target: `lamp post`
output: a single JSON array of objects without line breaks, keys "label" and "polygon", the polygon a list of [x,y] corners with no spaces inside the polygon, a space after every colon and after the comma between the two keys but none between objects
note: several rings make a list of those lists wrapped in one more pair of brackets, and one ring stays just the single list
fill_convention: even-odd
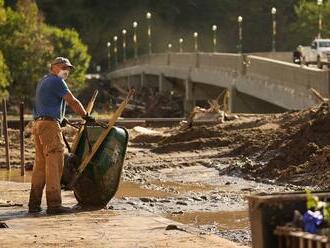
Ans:
[{"label": "lamp post", "polygon": [[122,42],[123,56],[123,60],[125,63],[126,59],[126,36],[127,32],[126,29],[123,29],[122,32]]},{"label": "lamp post", "polygon": [[242,37],[243,39],[242,32],[242,26],[243,18],[242,16],[238,16],[237,22],[238,21],[239,34],[239,38],[238,51],[240,53],[242,53]]},{"label": "lamp post", "polygon": [[146,17],[148,24],[147,32],[148,38],[148,52],[150,56],[152,52],[152,45],[151,30],[151,18],[152,16],[150,12],[148,12],[146,13]]},{"label": "lamp post", "polygon": [[179,52],[182,53],[183,51],[183,43],[184,39],[182,38],[180,38],[179,41]]},{"label": "lamp post", "polygon": [[116,36],[113,37],[114,47],[114,63],[116,67],[118,63],[118,52],[117,43],[118,37]]},{"label": "lamp post", "polygon": [[213,51],[214,53],[218,50],[216,48],[217,46],[217,26],[215,25],[212,26],[213,36]]},{"label": "lamp post", "polygon": [[170,53],[172,49],[172,44],[170,42],[168,45],[168,53]]},{"label": "lamp post", "polygon": [[137,39],[137,28],[138,24],[135,20],[133,23],[133,35],[134,51],[134,58],[137,59],[138,55]]},{"label": "lamp post", "polygon": [[318,10],[319,14],[318,21],[318,38],[321,38],[322,26],[322,14],[321,9],[323,2],[323,0],[317,0]]},{"label": "lamp post", "polygon": [[196,32],[195,31],[193,35],[194,39],[194,51],[197,52],[198,52],[198,33]]},{"label": "lamp post", "polygon": [[272,52],[275,52],[276,50],[276,13],[277,11],[275,7],[274,6],[271,10],[272,18]]},{"label": "lamp post", "polygon": [[108,41],[107,44],[107,56],[108,62],[107,60],[108,64],[108,68],[110,71],[111,67],[111,42]]}]

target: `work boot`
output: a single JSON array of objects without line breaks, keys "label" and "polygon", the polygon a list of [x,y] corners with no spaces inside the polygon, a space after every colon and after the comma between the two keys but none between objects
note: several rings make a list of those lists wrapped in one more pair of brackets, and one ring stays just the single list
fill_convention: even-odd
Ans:
[{"label": "work boot", "polygon": [[52,214],[57,214],[72,213],[73,211],[73,209],[69,207],[60,206],[58,207],[48,207],[46,212],[48,213],[46,214],[54,215]]},{"label": "work boot", "polygon": [[29,206],[29,208],[28,213],[32,214],[36,213],[40,213],[42,210],[42,208],[40,206],[34,207]]}]

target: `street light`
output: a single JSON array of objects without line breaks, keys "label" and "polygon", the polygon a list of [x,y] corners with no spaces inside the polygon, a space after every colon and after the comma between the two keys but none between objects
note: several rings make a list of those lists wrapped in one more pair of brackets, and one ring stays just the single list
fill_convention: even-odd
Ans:
[{"label": "street light", "polygon": [[239,38],[238,51],[240,53],[242,53],[242,37],[243,39],[242,34],[242,26],[243,18],[242,16],[238,16],[237,22],[238,21],[239,34]]},{"label": "street light", "polygon": [[321,9],[323,2],[323,0],[317,0],[318,10],[319,14],[318,23],[318,38],[321,38],[322,26],[322,16]]},{"label": "street light", "polygon": [[275,52],[276,50],[276,13],[277,11],[275,7],[274,6],[271,10],[272,18],[272,52]]},{"label": "street light", "polygon": [[108,41],[107,44],[107,52],[108,64],[108,68],[110,71],[111,67],[111,42]]},{"label": "street light", "polygon": [[182,38],[180,38],[179,41],[179,52],[182,53],[183,51],[183,43],[184,39]]},{"label": "street light", "polygon": [[122,32],[122,42],[123,56],[123,60],[125,63],[126,59],[126,36],[127,32],[126,29],[123,29]]},{"label": "street light", "polygon": [[135,20],[133,23],[133,35],[134,51],[134,58],[137,59],[138,55],[137,39],[137,28],[138,24]]},{"label": "street light", "polygon": [[194,51],[197,52],[198,52],[198,33],[196,32],[195,31],[193,35],[194,39]]},{"label": "street light", "polygon": [[117,43],[118,37],[116,36],[113,37],[114,45],[114,63],[116,67],[118,63],[118,52]]},{"label": "street light", "polygon": [[216,52],[217,40],[217,26],[215,25],[212,26],[213,36],[213,50],[214,54]]},{"label": "street light", "polygon": [[150,12],[148,12],[146,13],[146,17],[148,24],[147,34],[148,36],[148,50],[150,56],[152,52],[152,46],[151,31],[151,18],[152,16]]},{"label": "street light", "polygon": [[172,44],[170,42],[168,45],[168,52],[170,53],[172,49]]}]

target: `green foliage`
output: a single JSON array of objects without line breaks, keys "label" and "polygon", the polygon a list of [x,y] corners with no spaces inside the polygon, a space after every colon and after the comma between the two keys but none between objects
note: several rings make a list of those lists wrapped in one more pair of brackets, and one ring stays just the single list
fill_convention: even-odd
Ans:
[{"label": "green foliage", "polygon": [[298,4],[295,7],[295,13],[298,19],[293,23],[291,24],[290,31],[290,42],[297,45],[301,44],[305,45],[309,45],[312,40],[317,37],[318,33],[318,28],[319,14],[321,14],[323,22],[322,23],[322,37],[326,37],[326,38],[330,37],[330,24],[328,21],[330,17],[330,1],[324,1],[323,6],[318,6],[316,0],[312,1],[300,0]]},{"label": "green foliage", "polygon": [[327,202],[324,208],[323,209],[323,215],[326,222],[327,220],[327,223],[330,223],[330,203]]},{"label": "green foliage", "polygon": [[1,99],[8,96],[7,88],[11,79],[10,77],[10,73],[6,64],[3,56],[1,52],[0,53],[0,99]]},{"label": "green foliage", "polygon": [[[242,15],[244,19],[243,24],[243,48],[244,52],[270,51],[272,42],[272,23],[271,8],[276,6],[278,29],[276,41],[278,50],[294,49],[298,44],[289,43],[287,37],[290,32],[289,25],[295,22],[294,6],[300,0],[250,0],[245,2],[241,0],[163,0],[159,1],[153,0],[128,0],[124,1],[118,0],[107,1],[103,0],[37,0],[39,6],[49,23],[61,27],[74,27],[89,47],[89,51],[92,55],[92,65],[101,64],[104,69],[107,65],[106,44],[115,35],[119,36],[118,45],[121,41],[121,29],[126,28],[128,32],[127,37],[128,54],[131,58],[133,53],[132,36],[132,22],[136,20],[139,24],[138,29],[138,44],[140,53],[147,53],[147,37],[146,28],[147,24],[145,14],[150,10],[152,14],[153,52],[165,52],[170,41],[173,45],[173,51],[178,51],[178,41],[179,37],[184,37],[184,51],[193,51],[193,40],[192,35],[195,31],[199,32],[200,46],[201,51],[212,51],[212,32],[211,27],[214,23],[219,26],[218,35],[219,52],[237,52],[238,32],[237,16]],[[120,49],[119,54],[122,58]]]},{"label": "green foliage", "polygon": [[[62,30],[58,28],[47,26],[39,12],[38,7],[34,0],[17,0],[16,9],[9,8],[5,9],[2,6],[4,0],[0,0],[0,45],[5,61],[0,69],[0,84],[0,89],[8,85],[8,80],[10,79],[9,93],[12,101],[25,99],[26,103],[30,101],[34,95],[36,85],[43,75],[48,72],[48,65],[51,60],[58,56],[65,56],[71,59],[76,65],[77,70],[72,76],[72,83],[77,89],[82,87],[85,82],[84,76],[89,64],[90,59],[86,47],[81,41],[77,32],[68,29]],[[1,68],[6,68],[7,75],[1,73]],[[1,76],[4,75],[4,80]]]},{"label": "green foliage", "polygon": [[310,190],[307,190],[306,188],[306,199],[307,197],[306,205],[307,209],[312,211],[321,210],[324,218],[329,224],[330,222],[330,202],[324,201],[320,201],[318,197],[313,195]]},{"label": "green foliage", "polygon": [[[7,96],[8,92],[7,92],[6,88],[9,84],[10,79],[10,75],[6,62],[4,58],[1,49],[0,51],[0,99]],[[4,1],[2,0],[0,0],[0,25],[4,23],[6,20],[6,14],[5,10],[3,6],[4,5]]]},{"label": "green foliage", "polygon": [[312,195],[311,191],[306,189],[306,193],[307,203],[306,202],[307,206],[307,209],[315,209],[313,210],[317,209],[318,205],[318,198]]},{"label": "green foliage", "polygon": [[10,92],[16,92],[11,96],[16,97],[26,96],[28,100],[32,96],[36,84],[41,76],[45,71],[45,61],[48,60],[52,47],[50,43],[42,33],[40,27],[42,22],[38,15],[36,3],[22,0],[17,3],[17,12],[10,9],[7,10],[7,19],[5,23],[0,26],[0,44],[3,49],[4,56],[12,76],[12,82],[10,86]]},{"label": "green foliage", "polygon": [[85,86],[85,75],[87,70],[89,66],[90,58],[89,54],[87,52],[87,46],[82,43],[77,32],[73,30],[66,29],[62,30],[58,28],[44,25],[44,32],[54,46],[53,54],[57,57],[57,56],[61,56],[69,58],[75,69],[68,79],[69,88],[73,91],[77,91],[81,89]]}]

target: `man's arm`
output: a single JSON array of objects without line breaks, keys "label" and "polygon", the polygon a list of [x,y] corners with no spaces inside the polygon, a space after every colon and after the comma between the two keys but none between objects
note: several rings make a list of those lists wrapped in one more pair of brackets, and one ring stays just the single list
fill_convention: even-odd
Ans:
[{"label": "man's arm", "polygon": [[81,117],[86,116],[87,112],[86,111],[79,100],[73,96],[74,95],[70,92],[69,92],[63,96],[64,99],[68,104],[73,111],[81,116]]}]

